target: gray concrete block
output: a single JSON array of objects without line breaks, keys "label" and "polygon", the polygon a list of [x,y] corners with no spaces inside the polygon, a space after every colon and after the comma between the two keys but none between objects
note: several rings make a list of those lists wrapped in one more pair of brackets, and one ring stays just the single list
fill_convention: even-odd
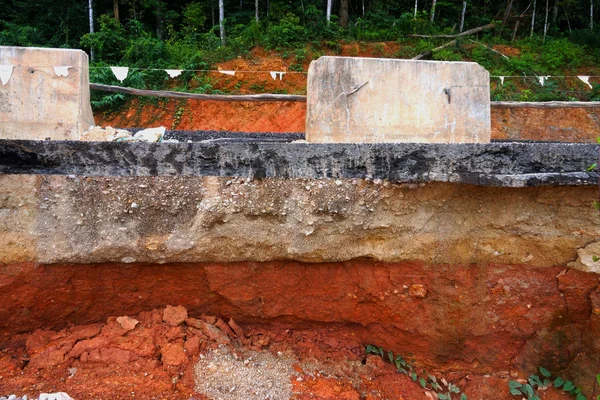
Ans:
[{"label": "gray concrete block", "polygon": [[308,73],[306,135],[309,142],[344,143],[395,142],[442,143],[489,143],[491,135],[489,73],[478,64],[466,62],[450,62],[334,57],[322,57],[311,63]]},{"label": "gray concrete block", "polygon": [[[0,139],[44,139],[49,137],[56,140],[75,140],[94,123],[90,102],[88,59],[87,54],[81,50],[13,47],[0,46],[0,65],[14,65],[12,75],[5,85],[0,84]],[[58,76],[53,69],[58,66],[70,66],[67,76]]]}]

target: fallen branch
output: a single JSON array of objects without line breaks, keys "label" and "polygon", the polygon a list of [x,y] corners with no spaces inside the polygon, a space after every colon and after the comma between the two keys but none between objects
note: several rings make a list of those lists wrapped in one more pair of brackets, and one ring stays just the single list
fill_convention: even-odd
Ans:
[{"label": "fallen branch", "polygon": [[502,102],[490,102],[491,107],[504,108],[530,108],[547,109],[570,108],[600,108],[600,102],[585,102],[571,101],[573,102],[565,101],[537,102],[516,102],[506,101]]},{"label": "fallen branch", "polygon": [[499,51],[492,48],[484,44],[471,39],[468,40],[479,45],[480,45],[490,50],[491,51],[496,53],[500,55],[506,59],[509,59],[509,57]]},{"label": "fallen branch", "polygon": [[457,40],[456,39],[447,43],[435,48],[431,50],[420,54],[412,58],[412,60],[420,60],[427,57],[431,56],[434,51],[437,51],[442,49],[456,44]]},{"label": "fallen branch", "polygon": [[240,95],[222,95],[204,94],[169,91],[161,91],[137,89],[102,84],[90,83],[90,89],[109,92],[122,93],[132,95],[171,98],[183,98],[218,101],[232,102],[236,101],[257,102],[274,102],[278,101],[291,102],[306,102],[306,96],[300,95],[272,94]]},{"label": "fallen branch", "polygon": [[486,25],[471,29],[458,34],[448,35],[426,35],[412,34],[408,35],[409,37],[426,38],[434,39],[441,38],[457,38],[474,34],[480,32],[484,30],[494,28],[496,25],[493,23],[491,23]]}]

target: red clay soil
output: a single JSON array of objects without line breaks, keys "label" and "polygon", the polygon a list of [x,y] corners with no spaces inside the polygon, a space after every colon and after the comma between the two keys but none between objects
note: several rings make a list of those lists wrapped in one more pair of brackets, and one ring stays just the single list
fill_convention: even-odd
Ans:
[{"label": "red clay soil", "polygon": [[134,99],[122,113],[106,115],[102,114],[96,114],[96,124],[100,126],[110,126],[123,128],[164,126],[169,129],[192,130],[220,130],[244,132],[304,132],[305,124],[306,104],[293,102],[235,103],[193,100],[161,102],[157,105],[148,104],[140,105],[139,100]]},{"label": "red clay soil", "polygon": [[[353,336],[335,337],[326,329],[314,330],[295,330],[272,327],[240,326],[233,319],[225,320],[212,316],[190,317],[184,307],[170,307],[143,312],[135,316],[110,317],[106,322],[86,325],[72,325],[60,330],[37,330],[33,333],[13,336],[0,353],[0,393],[26,395],[31,398],[43,393],[65,392],[75,399],[211,399],[195,390],[194,365],[200,355],[205,356],[213,349],[227,347],[241,358],[249,351],[292,354],[294,373],[289,375],[294,399],[428,399],[434,396],[377,356],[364,354],[364,347]],[[459,386],[471,399],[514,399],[508,392],[507,378],[458,374],[453,374],[451,382]],[[570,398],[551,388],[540,392],[541,398],[558,400]],[[261,368],[267,371],[271,366],[264,363]],[[227,385],[227,376],[223,376],[223,384]]]},{"label": "red clay soil", "polygon": [[[598,346],[595,332],[600,328],[600,293],[596,274],[526,266],[429,266],[417,263],[391,264],[357,261],[344,263],[306,264],[291,262],[219,264],[163,264],[37,265],[25,264],[0,266],[0,287],[4,296],[0,309],[0,394],[37,395],[41,392],[65,391],[77,399],[130,397],[179,399],[194,397],[191,367],[198,356],[221,343],[238,351],[267,349],[273,353],[291,351],[298,364],[301,380],[291,376],[297,398],[426,399],[421,387],[379,360],[365,357],[364,346],[370,342],[412,358],[415,365],[459,385],[473,399],[509,399],[506,383],[510,377],[526,377],[542,365],[567,377],[577,377],[591,394],[597,359],[587,354]],[[196,320],[166,316],[160,308],[168,304],[183,305]],[[327,374],[314,375],[314,360],[328,365]],[[129,318],[115,318],[129,315],[141,322],[131,327]]]}]

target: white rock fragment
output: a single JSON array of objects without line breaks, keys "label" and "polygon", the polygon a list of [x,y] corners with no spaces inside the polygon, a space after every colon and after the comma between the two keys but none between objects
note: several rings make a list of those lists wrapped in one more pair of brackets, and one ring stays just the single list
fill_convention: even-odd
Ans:
[{"label": "white rock fragment", "polygon": [[47,394],[49,393],[41,393],[38,400],[72,400],[74,399],[67,394],[68,393],[62,392],[55,392],[57,393],[53,393]]},{"label": "white rock fragment", "polygon": [[138,132],[133,136],[134,140],[137,140],[149,142],[156,142],[161,141],[166,131],[166,127],[160,127],[156,128],[152,128],[144,129]]}]

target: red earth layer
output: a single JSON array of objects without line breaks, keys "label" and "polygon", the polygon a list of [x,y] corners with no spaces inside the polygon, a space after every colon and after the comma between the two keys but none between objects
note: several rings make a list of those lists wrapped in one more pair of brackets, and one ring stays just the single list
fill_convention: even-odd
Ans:
[{"label": "red earth layer", "polygon": [[[97,386],[93,396],[105,391],[115,395],[129,387],[144,388],[142,375],[149,372],[158,378],[152,396],[162,391],[178,399],[182,395],[170,383],[172,366],[165,367],[160,351],[165,341],[159,337],[139,337],[134,333],[116,336],[130,339],[114,339],[114,318],[100,325],[69,327],[69,324],[85,325],[102,323],[108,316],[133,315],[152,329],[154,309],[170,304],[183,304],[193,316],[214,315],[237,320],[249,338],[256,336],[270,337],[266,346],[272,351],[292,349],[300,360],[313,357],[319,360],[355,360],[364,358],[364,345],[373,343],[400,354],[413,355],[416,365],[444,374],[457,383],[468,375],[473,379],[465,382],[467,393],[496,393],[496,399],[502,399],[507,377],[526,376],[542,365],[567,377],[577,377],[590,392],[596,369],[597,333],[600,317],[591,310],[600,309],[597,275],[560,268],[539,268],[528,266],[425,265],[420,263],[388,264],[363,261],[341,263],[309,264],[290,262],[216,264],[164,264],[43,265],[21,264],[0,267],[0,289],[6,294],[0,304],[0,341],[3,345],[2,371],[14,371],[0,381],[0,393],[42,383],[45,390],[78,380],[66,380],[65,370],[84,361],[80,377],[90,376],[84,384],[66,387],[85,398],[85,391]],[[54,336],[51,355],[59,360],[91,331],[107,332],[111,338],[106,348],[82,360],[82,353],[56,366],[43,368],[39,373],[33,367],[38,363],[24,344],[36,342],[28,332],[37,329],[60,331],[43,337]],[[324,379],[306,380],[306,385],[338,385],[338,392],[349,386],[345,380]],[[375,389],[382,393],[395,382],[404,378],[392,374]],[[130,350],[130,346],[143,348],[133,357],[113,349]],[[121,372],[113,368],[123,358],[128,362]],[[404,394],[399,397],[384,396],[379,398],[419,398]],[[471,381],[478,382],[478,389],[468,389]],[[491,374],[494,379],[484,380],[483,374]],[[179,345],[186,342],[176,335]]]},{"label": "red earth layer", "polygon": [[[375,356],[364,354],[364,349],[355,339],[345,340],[333,337],[327,329],[313,330],[294,330],[278,328],[276,324],[266,327],[249,326],[242,328],[232,320],[227,323],[217,317],[207,316],[189,317],[183,307],[168,306],[166,310],[156,309],[131,317],[111,317],[104,323],[77,326],[71,325],[59,331],[41,330],[12,337],[0,353],[0,393],[16,393],[35,397],[44,392],[65,392],[75,399],[209,399],[204,395],[195,391],[193,366],[198,356],[220,346],[226,346],[241,354],[246,350],[278,352],[291,350],[296,360],[290,380],[293,387],[293,399],[427,399],[425,391],[407,376],[398,373],[392,365]],[[508,391],[507,378],[459,374],[455,373],[451,376],[470,398],[513,399]],[[541,398],[557,400],[570,398],[551,388],[540,392]],[[167,312],[171,309],[184,310],[182,318],[167,318]],[[325,362],[327,372],[317,370],[314,365],[314,358]]]}]

